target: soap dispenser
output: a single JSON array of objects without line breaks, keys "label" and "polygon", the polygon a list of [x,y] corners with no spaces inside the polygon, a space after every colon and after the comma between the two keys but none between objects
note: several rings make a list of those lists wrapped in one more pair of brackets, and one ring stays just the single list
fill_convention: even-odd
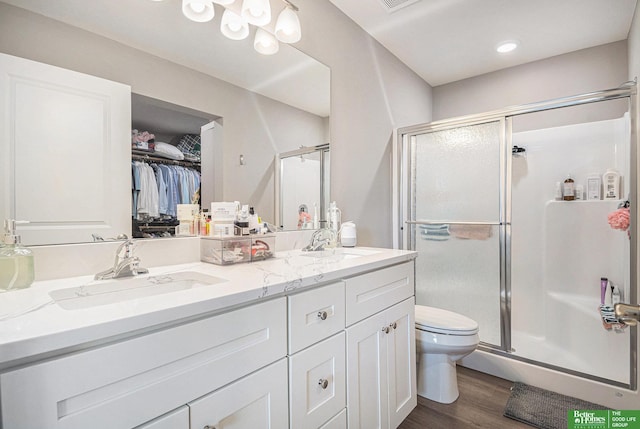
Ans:
[{"label": "soap dispenser", "polygon": [[4,292],[19,289],[27,288],[34,282],[34,264],[32,251],[20,244],[20,238],[16,233],[16,220],[5,220],[4,225],[4,233],[0,250],[0,292]]}]

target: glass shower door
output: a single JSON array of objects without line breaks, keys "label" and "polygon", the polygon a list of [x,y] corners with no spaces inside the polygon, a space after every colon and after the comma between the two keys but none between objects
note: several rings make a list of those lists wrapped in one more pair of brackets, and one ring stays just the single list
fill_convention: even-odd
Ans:
[{"label": "glass shower door", "polygon": [[436,129],[410,136],[409,239],[411,248],[419,252],[416,262],[416,304],[448,309],[478,321],[480,340],[487,345],[499,348],[508,347],[509,340],[502,329],[505,307],[505,268],[501,262],[504,252],[501,237],[505,232],[505,211],[503,203],[506,186],[501,178],[506,167],[504,132],[504,122],[501,120],[440,130]]}]

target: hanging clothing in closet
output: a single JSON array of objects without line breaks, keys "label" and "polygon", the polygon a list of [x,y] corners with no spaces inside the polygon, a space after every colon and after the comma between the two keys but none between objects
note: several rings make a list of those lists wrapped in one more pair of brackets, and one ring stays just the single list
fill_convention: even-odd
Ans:
[{"label": "hanging clothing in closet", "polygon": [[132,164],[132,213],[133,217],[140,220],[148,218],[154,218],[163,216],[176,217],[177,213],[177,204],[190,204],[200,186],[200,174],[197,170],[175,165],[149,164],[135,160]]}]

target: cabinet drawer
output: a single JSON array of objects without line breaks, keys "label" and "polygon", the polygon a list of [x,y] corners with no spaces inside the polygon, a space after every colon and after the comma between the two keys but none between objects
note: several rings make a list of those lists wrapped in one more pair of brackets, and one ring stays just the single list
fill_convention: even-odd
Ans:
[{"label": "cabinet drawer", "polygon": [[320,429],[347,429],[347,412],[344,408],[341,412],[319,428]]},{"label": "cabinet drawer", "polygon": [[189,429],[189,409],[186,405],[176,410],[166,414],[155,419],[140,426],[137,426],[133,429]]},{"label": "cabinet drawer", "polygon": [[2,425],[4,429],[42,428],[53,429],[106,429],[135,427],[286,356],[286,301],[283,297],[208,318],[188,323],[120,342],[54,359],[5,373],[0,375],[0,388]]},{"label": "cabinet drawer", "polygon": [[414,262],[408,262],[403,264],[394,266],[345,280],[346,312],[346,326],[351,325],[413,295],[414,295]]},{"label": "cabinet drawer", "polygon": [[345,337],[344,331],[303,351],[289,357],[290,400],[291,428],[318,428],[346,406]]},{"label": "cabinet drawer", "polygon": [[287,362],[285,358],[271,365],[225,387],[188,404],[190,408],[191,429],[199,429],[207,427],[214,428],[237,429],[280,429],[288,427],[288,416]]},{"label": "cabinet drawer", "polygon": [[293,354],[344,329],[345,325],[345,308],[344,283],[340,282],[290,296],[289,300],[289,354]]}]

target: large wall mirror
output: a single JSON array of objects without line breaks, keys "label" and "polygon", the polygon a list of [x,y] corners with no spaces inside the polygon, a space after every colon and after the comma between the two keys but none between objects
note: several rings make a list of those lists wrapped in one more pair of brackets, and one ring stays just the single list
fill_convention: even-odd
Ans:
[{"label": "large wall mirror", "polygon": [[[213,200],[234,201],[252,205],[265,220],[276,223],[276,156],[303,146],[312,147],[328,144],[329,140],[330,69],[291,46],[281,43],[278,54],[264,57],[253,49],[254,28],[246,41],[232,41],[221,35],[219,29],[223,8],[217,4],[215,21],[204,24],[191,23],[182,14],[178,0],[127,2],[126,8],[109,0],[94,0],[89,8],[84,0],[3,0],[0,4],[2,19],[20,29],[24,36],[20,46],[10,54],[82,72],[93,70],[95,75],[132,86],[132,127],[152,132],[164,142],[182,134],[198,134],[201,126],[213,120],[216,124],[216,149],[209,151],[206,159],[203,152],[202,168],[210,173],[209,183],[203,182],[203,207]],[[27,234],[26,245],[93,241],[90,233],[82,238],[60,235],[51,240],[39,240],[37,234]],[[0,213],[14,217],[21,217],[11,205],[10,197],[0,200]],[[53,184],[41,194],[50,194],[54,201],[64,185]],[[79,45],[91,46],[93,58],[75,54]],[[270,0],[274,16],[285,7],[281,0]],[[36,173],[40,167],[35,156],[27,167]],[[47,55],[42,54],[43,44],[52,43]],[[87,164],[67,162],[67,168]],[[157,66],[168,59],[166,70]],[[132,48],[143,52],[137,58]],[[47,224],[45,215],[39,222]],[[46,41],[41,37],[43,32],[47,34]]]}]

